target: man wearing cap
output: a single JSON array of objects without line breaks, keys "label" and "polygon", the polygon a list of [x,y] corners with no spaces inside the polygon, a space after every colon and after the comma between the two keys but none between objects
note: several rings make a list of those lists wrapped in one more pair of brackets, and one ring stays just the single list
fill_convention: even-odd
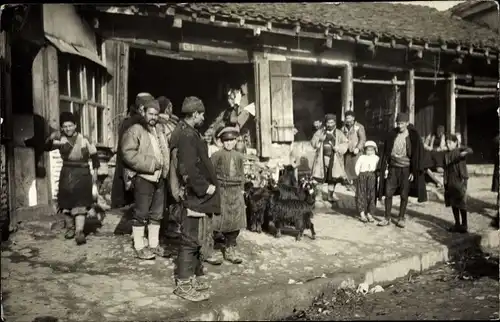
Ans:
[{"label": "man wearing cap", "polygon": [[379,198],[385,197],[385,217],[379,224],[379,226],[386,226],[390,224],[393,196],[399,194],[401,199],[400,203],[399,216],[395,224],[401,228],[405,228],[405,214],[409,196],[418,198],[418,202],[423,202],[427,201],[427,194],[425,185],[424,168],[424,147],[420,136],[416,129],[409,122],[409,115],[406,113],[398,113],[396,120],[397,127],[393,130],[389,132],[381,151],[380,170],[381,175],[378,193]]},{"label": "man wearing cap", "polygon": [[213,247],[211,220],[212,215],[221,213],[220,198],[217,177],[214,167],[208,156],[207,146],[197,129],[203,124],[205,108],[203,103],[199,98],[191,96],[184,99],[181,110],[183,117],[172,134],[171,141],[171,153],[176,163],[170,165],[177,170],[171,172],[171,191],[177,191],[177,197],[183,208],[181,219],[181,241],[177,258],[176,287],[174,294],[191,301],[201,301],[209,299],[209,294],[202,292],[208,289],[208,285],[202,282],[198,277],[204,274],[202,264],[204,257],[208,257]]},{"label": "man wearing cap", "polygon": [[324,127],[320,128],[313,136],[311,143],[316,152],[312,168],[312,176],[317,180],[328,184],[328,200],[332,202],[339,201],[335,194],[335,187],[337,183],[342,183],[346,176],[344,165],[344,155],[348,148],[348,141],[343,132],[336,128],[336,116],[333,114],[326,114]]},{"label": "man wearing cap", "polygon": [[[132,233],[137,257],[141,259],[154,259],[156,255],[164,257],[164,252],[159,243],[160,223],[162,219],[165,205],[165,180],[169,171],[170,151],[161,127],[157,123],[159,111],[159,105],[157,100],[153,99],[142,103],[140,113],[142,120],[138,123],[133,125],[125,131],[122,140],[121,152],[125,166],[125,180],[133,181],[135,204],[132,223]],[[144,241],[146,224],[148,228],[148,247]]]},{"label": "man wearing cap", "polygon": [[117,144],[115,149],[116,153],[116,162],[111,194],[111,208],[120,208],[133,203],[134,196],[133,195],[133,191],[130,179],[125,182],[123,158],[121,151],[121,142],[125,131],[133,125],[140,122],[143,118],[140,113],[144,108],[144,104],[155,99],[150,93],[139,93],[136,97],[134,105],[130,106],[127,117],[122,121],[119,128]]},{"label": "man wearing cap", "polygon": [[348,183],[349,185],[353,185],[354,178],[356,180],[355,166],[356,162],[360,155],[363,150],[366,139],[366,135],[364,126],[355,120],[355,116],[354,111],[350,110],[345,113],[345,120],[343,128],[342,126],[342,131],[348,140],[348,150],[344,156],[345,160],[345,166]]}]

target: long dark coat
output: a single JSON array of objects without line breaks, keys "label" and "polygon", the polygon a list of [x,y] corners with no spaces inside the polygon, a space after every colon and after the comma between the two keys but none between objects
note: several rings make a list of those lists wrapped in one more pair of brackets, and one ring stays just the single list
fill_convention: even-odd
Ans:
[{"label": "long dark coat", "polygon": [[[419,134],[415,128],[410,124],[408,128],[411,147],[410,172],[412,173],[414,178],[410,185],[409,196],[418,198],[418,202],[423,202],[427,201],[427,194],[425,180],[424,148]],[[388,166],[395,139],[398,133],[398,129],[394,129],[389,132],[387,137],[384,141],[384,145],[381,152],[379,165],[380,165],[380,179],[377,197],[382,198],[385,194],[386,179],[384,177],[384,173]],[[395,195],[399,195],[400,191],[396,191]]]},{"label": "long dark coat", "polygon": [[497,136],[494,141],[494,146],[495,144],[493,159],[494,157],[494,172],[492,178],[492,184],[491,191],[494,192],[498,192],[499,190],[499,140],[500,140],[499,136]]},{"label": "long dark coat", "polygon": [[124,174],[124,168],[123,157],[121,153],[121,140],[126,130],[133,125],[137,123],[141,120],[141,116],[137,115],[124,119],[120,126],[118,134],[118,145],[116,159],[115,171],[113,179],[111,195],[111,208],[119,208],[134,203],[133,194],[125,189],[125,184],[123,176]]},{"label": "long dark coat", "polygon": [[[177,148],[177,164],[179,179],[185,188],[185,194],[183,202],[184,207],[202,213],[214,213],[218,214],[221,212],[220,199],[220,190],[215,170],[213,165],[208,155],[208,149],[205,142],[197,130],[183,121],[180,121],[172,134],[170,146],[172,150]],[[205,194],[210,184],[216,186],[216,192],[212,195]]]}]

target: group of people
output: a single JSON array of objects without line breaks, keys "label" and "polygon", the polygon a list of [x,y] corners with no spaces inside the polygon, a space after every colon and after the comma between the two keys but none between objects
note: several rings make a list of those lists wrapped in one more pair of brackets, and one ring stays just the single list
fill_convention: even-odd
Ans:
[{"label": "group of people", "polygon": [[[199,98],[193,96],[184,98],[181,109],[182,117],[178,118],[173,115],[171,102],[163,97],[156,99],[148,93],[141,93],[136,96],[135,104],[120,127],[115,176],[112,194],[112,207],[120,207],[133,201],[132,235],[134,252],[139,259],[148,260],[165,256],[165,251],[160,244],[160,229],[167,203],[173,203],[173,211],[181,214],[178,219],[181,240],[176,261],[175,279],[176,283],[175,294],[190,301],[200,301],[208,299],[208,285],[198,278],[204,274],[203,262],[219,265],[225,260],[234,264],[241,264],[242,260],[235,250],[239,230],[246,227],[246,216],[243,192],[245,156],[234,149],[240,136],[239,126],[228,119],[220,123],[215,132],[218,148],[209,158],[208,145],[198,130],[204,121],[205,106]],[[96,175],[99,162],[95,146],[77,130],[78,121],[72,113],[65,112],[60,115],[60,130],[51,134],[46,143],[47,150],[59,149],[63,162],[59,184],[58,205],[65,216],[67,224],[66,239],[75,239],[78,246],[86,242],[83,227],[86,216],[93,204],[92,186],[97,180]],[[221,260],[213,255],[215,248],[220,249],[222,254]],[[93,174],[88,165],[92,159]],[[230,98],[230,111],[235,106]]]},{"label": "group of people", "polygon": [[[172,114],[172,103],[165,97],[155,98],[147,92],[138,94],[128,117],[123,121],[119,131],[115,176],[112,191],[112,207],[120,207],[133,203],[132,237],[135,252],[138,259],[147,260],[165,256],[165,251],[160,244],[160,229],[166,208],[177,215],[181,240],[176,261],[176,295],[191,301],[208,300],[208,285],[198,278],[204,274],[204,262],[219,266],[224,260],[233,264],[243,263],[236,251],[238,233],[247,226],[243,191],[245,182],[244,164],[247,157],[237,146],[241,139],[238,105],[241,93],[237,91],[228,92],[229,106],[218,119],[217,125],[203,136],[199,130],[204,121],[205,106],[199,98],[192,96],[184,98],[181,108],[181,119]],[[424,143],[406,113],[399,113],[396,118],[396,127],[388,133],[380,150],[375,142],[367,139],[364,127],[356,121],[352,110],[345,113],[345,124],[338,130],[336,115],[327,114],[310,142],[316,150],[311,177],[328,185],[328,199],[336,202],[335,187],[340,183],[355,186],[357,205],[361,222],[372,222],[376,200],[385,197],[385,218],[377,225],[384,226],[390,225],[393,196],[400,195],[401,201],[396,225],[404,229],[408,196],[414,196],[421,202],[427,201],[425,182],[426,159]],[[96,182],[99,163],[96,147],[77,130],[78,121],[72,113],[65,112],[60,115],[60,130],[52,133],[46,141],[46,150],[59,149],[63,163],[59,182],[58,205],[65,218],[67,230],[65,236],[80,245],[86,242],[83,230],[86,216],[94,203],[93,186]],[[455,223],[449,230],[455,232],[467,232],[467,171],[465,157],[473,151],[461,145],[456,135],[452,134],[439,139],[439,145],[447,146],[432,157],[443,167],[446,206],[452,207]]]},{"label": "group of people", "polygon": [[[316,149],[312,170],[312,175],[315,179],[328,185],[328,199],[334,202],[338,200],[335,194],[335,188],[337,184],[355,185],[356,195],[356,202],[361,222],[373,222],[373,214],[377,199],[384,197],[385,211],[384,219],[378,223],[379,227],[390,225],[392,217],[393,196],[400,195],[399,215],[394,223],[401,228],[405,228],[405,217],[409,196],[417,198],[419,202],[427,201],[425,178],[430,159],[436,164],[443,166],[444,176],[445,202],[447,207],[451,207],[456,224],[449,229],[454,232],[467,232],[467,187],[468,175],[466,165],[466,156],[472,152],[471,148],[462,147],[458,137],[454,134],[440,136],[425,145],[415,127],[409,123],[409,114],[400,112],[395,119],[396,127],[386,135],[379,156],[377,144],[373,141],[367,141],[364,127],[356,121],[353,111],[346,111],[344,125],[338,130],[335,114],[326,114],[323,125],[318,128],[311,141],[312,146]],[[433,146],[438,145],[442,148],[434,152],[431,159],[427,146]]]}]

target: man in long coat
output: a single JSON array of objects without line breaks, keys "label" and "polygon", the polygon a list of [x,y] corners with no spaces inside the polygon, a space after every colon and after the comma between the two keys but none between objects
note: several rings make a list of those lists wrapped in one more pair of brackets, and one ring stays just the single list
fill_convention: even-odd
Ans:
[{"label": "man in long coat", "polygon": [[336,184],[341,183],[345,180],[346,176],[344,165],[344,155],[348,148],[348,140],[342,132],[336,128],[336,116],[333,114],[326,114],[324,127],[320,128],[313,136],[311,143],[316,152],[312,167],[312,177],[316,180],[328,184],[328,201],[339,201],[335,194],[335,188]]},{"label": "man in long coat", "polygon": [[[198,268],[202,265],[203,240],[199,236],[201,226],[215,214],[220,214],[221,210],[219,186],[214,167],[208,156],[207,146],[197,129],[203,123],[205,108],[201,100],[195,97],[186,97],[181,110],[184,117],[179,123],[171,138],[172,153],[176,161],[176,177],[179,187],[172,189],[173,193],[178,195],[183,209],[181,217],[181,242],[177,259],[176,286],[174,294],[191,301],[201,301],[209,299],[209,295],[200,291],[208,289],[208,286],[195,277],[202,274]],[[206,237],[212,238],[212,229],[209,227],[205,231],[211,235]]]},{"label": "man in long coat", "polygon": [[382,149],[380,163],[380,180],[378,192],[378,198],[385,197],[385,219],[378,224],[381,226],[386,226],[390,224],[393,196],[400,195],[401,200],[400,204],[399,215],[396,225],[401,228],[405,228],[405,214],[409,196],[418,198],[418,202],[423,202],[427,201],[427,196],[424,173],[424,147],[420,136],[416,129],[409,122],[409,115],[405,113],[399,113],[396,119],[397,127],[389,132]]}]

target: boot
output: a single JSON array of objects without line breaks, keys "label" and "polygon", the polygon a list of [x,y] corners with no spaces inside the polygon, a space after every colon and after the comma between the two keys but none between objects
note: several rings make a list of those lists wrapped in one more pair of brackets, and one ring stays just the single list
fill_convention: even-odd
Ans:
[{"label": "boot", "polygon": [[165,250],[160,246],[159,241],[160,225],[156,224],[149,224],[148,227],[148,237],[149,249],[157,256],[161,257],[165,257]]},{"label": "boot", "polygon": [[200,277],[196,276],[193,276],[191,279],[192,286],[193,286],[195,290],[199,292],[204,291],[210,289],[210,287],[209,283],[203,281]]},{"label": "boot", "polygon": [[396,226],[400,228],[405,228],[406,224],[406,221],[404,216],[400,216],[397,220],[396,222]]},{"label": "boot", "polygon": [[214,252],[214,253],[209,256],[209,257],[204,259],[204,261],[212,265],[217,266],[222,265],[223,261],[223,260],[220,256],[218,252]]},{"label": "boot", "polygon": [[361,212],[360,215],[360,221],[364,223],[366,223],[368,220],[364,212]]},{"label": "boot", "polygon": [[225,260],[233,264],[240,264],[244,261],[236,254],[235,248],[236,247],[233,246],[223,249],[223,255]]},{"label": "boot", "polygon": [[75,217],[75,240],[77,245],[81,245],[86,243],[86,238],[84,232],[85,218],[87,217],[84,215],[80,214]]},{"label": "boot", "polygon": [[374,220],[373,216],[369,213],[366,214],[367,221],[371,223],[375,221]]},{"label": "boot", "polygon": [[132,232],[134,243],[134,249],[136,253],[136,257],[143,260],[150,260],[155,258],[155,254],[151,252],[151,250],[145,246],[145,242],[144,233],[145,227],[143,226],[133,226],[132,228]]},{"label": "boot", "polygon": [[66,214],[65,212],[64,217],[66,231],[64,236],[65,238],[66,239],[73,239],[75,236],[75,218],[68,213]]},{"label": "boot", "polygon": [[209,299],[209,293],[202,293],[196,290],[193,284],[192,278],[187,279],[176,279],[176,287],[173,292],[176,295],[184,299],[189,301],[196,302],[204,301]]}]

